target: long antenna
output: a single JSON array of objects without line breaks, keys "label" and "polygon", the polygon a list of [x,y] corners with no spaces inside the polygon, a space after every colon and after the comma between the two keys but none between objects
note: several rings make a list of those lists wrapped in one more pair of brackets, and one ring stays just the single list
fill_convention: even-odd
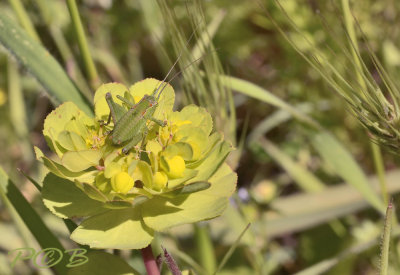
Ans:
[{"label": "long antenna", "polygon": [[[171,77],[171,79],[167,82],[165,82],[165,84],[160,91],[158,95],[157,100],[158,101],[162,91],[166,88],[168,84],[178,76],[182,74],[187,68],[191,66],[195,63],[204,58],[206,55],[217,52],[220,49],[216,49],[214,50],[203,54],[203,55],[196,59],[191,62],[185,66],[179,71]],[[160,83],[163,84],[164,82]]]},{"label": "long antenna", "polygon": [[[158,91],[159,91],[161,87],[165,82],[167,78],[168,78],[172,71],[175,67],[176,65],[179,61],[184,51],[182,48],[182,50],[174,63],[163,80],[162,81],[156,90],[154,91],[153,96],[156,96]],[[186,48],[189,44],[195,33],[200,25],[200,21],[199,23],[195,28],[187,41],[185,46]],[[157,100],[159,99],[161,93],[164,88],[158,93]]]}]

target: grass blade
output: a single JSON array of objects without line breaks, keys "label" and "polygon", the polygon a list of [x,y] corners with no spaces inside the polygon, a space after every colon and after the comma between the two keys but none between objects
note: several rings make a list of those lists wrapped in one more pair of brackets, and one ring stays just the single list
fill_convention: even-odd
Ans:
[{"label": "grass blade", "polygon": [[74,84],[69,78],[56,60],[36,41],[27,34],[18,24],[14,22],[2,12],[0,12],[0,43],[11,53],[18,59],[21,64],[29,70],[32,74],[43,86],[47,91],[50,98],[54,105],[57,105],[66,101],[72,101],[82,110],[89,115],[93,113],[90,106],[91,104],[87,101],[85,99]]},{"label": "grass blade", "polygon": [[[5,200],[9,200],[24,222],[29,229],[32,234],[38,242],[43,249],[48,248],[55,248],[59,249],[63,252],[65,250],[62,245],[59,241],[47,227],[42,220],[29,203],[21,193],[15,185],[9,178],[2,168],[0,166],[0,196]],[[68,257],[63,257],[60,262],[56,265],[54,267],[58,274],[66,274],[68,269],[66,266],[68,263]]]},{"label": "grass blade", "polygon": [[257,85],[245,80],[225,75],[219,77],[223,85],[243,94],[282,109],[288,112],[296,118],[301,121],[308,124],[313,127],[317,129],[322,128],[313,119],[285,102],[284,101],[267,90]]},{"label": "grass blade", "polygon": [[237,239],[229,249],[227,253],[224,256],[222,260],[214,274],[214,275],[218,273],[224,266],[230,257],[233,253],[236,248],[239,244],[241,239],[246,232],[249,228],[251,224],[249,223],[244,229],[240,235],[239,235]]},{"label": "grass blade", "polygon": [[260,138],[257,143],[260,144],[267,154],[275,160],[279,165],[285,169],[287,173],[291,176],[300,187],[302,189],[309,192],[316,192],[320,191],[324,189],[324,185],[319,179],[306,169],[301,166],[295,162],[270,141],[264,138]]},{"label": "grass blade", "polygon": [[[339,218],[361,210],[367,208],[369,204],[361,194],[353,187],[346,184],[340,184],[331,187],[327,187],[323,190],[317,193],[305,193],[292,195],[274,200],[271,204],[271,209],[275,210],[272,212],[266,212],[261,219],[263,223],[262,228],[266,228],[262,233],[264,237],[269,238],[299,231],[330,221],[335,218]],[[396,194],[400,192],[400,185],[397,183],[400,176],[400,170],[387,172],[388,192],[391,194]],[[378,179],[374,176],[368,179],[369,183],[376,191],[379,187]]]},{"label": "grass blade", "polygon": [[29,34],[29,35],[37,41],[40,42],[40,39],[23,5],[21,1],[19,0],[9,0],[10,3],[13,8],[14,12],[15,12],[20,23],[23,27]]},{"label": "grass blade", "polygon": [[312,142],[314,147],[325,161],[330,164],[341,177],[349,184],[356,188],[371,205],[380,212],[384,214],[385,207],[383,202],[368,183],[368,180],[363,171],[346,149],[329,133],[325,131],[322,131],[312,136]]}]

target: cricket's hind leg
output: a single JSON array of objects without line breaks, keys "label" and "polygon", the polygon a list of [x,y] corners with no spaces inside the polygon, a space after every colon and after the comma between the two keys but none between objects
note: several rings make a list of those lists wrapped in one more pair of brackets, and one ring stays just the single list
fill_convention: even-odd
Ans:
[{"label": "cricket's hind leg", "polygon": [[[135,158],[140,159],[141,153],[145,152],[146,153],[151,153],[145,150],[145,141],[149,131],[147,127],[146,127],[142,135],[136,135],[122,150],[122,151],[124,154],[128,154],[129,150],[133,148],[135,148],[136,154],[137,154]],[[141,141],[141,145],[139,148],[138,144],[140,140]]]},{"label": "cricket's hind leg", "polygon": [[122,153],[127,154],[129,153],[130,149],[134,148],[141,140],[142,139],[142,135],[136,135],[129,141],[128,145],[127,143],[122,150]]}]

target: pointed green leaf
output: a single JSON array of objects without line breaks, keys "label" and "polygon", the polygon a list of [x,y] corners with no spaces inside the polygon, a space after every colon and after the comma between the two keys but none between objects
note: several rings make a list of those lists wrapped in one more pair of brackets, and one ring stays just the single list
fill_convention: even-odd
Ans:
[{"label": "pointed green leaf", "polygon": [[211,185],[209,182],[201,181],[197,182],[194,182],[183,186],[173,190],[173,191],[161,194],[164,196],[169,197],[173,197],[181,195],[189,194],[201,191],[209,188]]},{"label": "pointed green leaf", "polygon": [[[5,203],[11,203],[22,219],[27,227],[43,249],[46,248],[56,248],[64,252],[64,248],[57,238],[54,235],[47,227],[36,211],[32,207],[30,203],[28,202],[15,185],[9,178],[2,168],[0,166],[0,196]],[[54,266],[54,269],[60,274],[66,274],[67,270],[66,266],[68,263],[68,258],[64,256],[60,263]]]},{"label": "pointed green leaf", "polygon": [[91,115],[93,113],[90,106],[91,105],[83,96],[56,60],[51,56],[49,52],[45,49],[36,41],[32,38],[15,22],[5,15],[5,11],[0,11],[0,43],[12,54],[17,58],[22,65],[28,69],[37,80],[41,83],[48,93],[53,104],[58,105],[63,102],[72,101],[82,110],[87,114]]}]

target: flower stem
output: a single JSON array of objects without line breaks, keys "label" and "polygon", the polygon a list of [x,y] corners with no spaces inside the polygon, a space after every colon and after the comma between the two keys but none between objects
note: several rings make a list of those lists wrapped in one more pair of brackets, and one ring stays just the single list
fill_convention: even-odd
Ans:
[{"label": "flower stem", "polygon": [[160,273],[160,272],[157,266],[155,259],[153,255],[152,249],[150,245],[149,245],[146,247],[141,249],[141,252],[144,264],[148,275],[159,275]]},{"label": "flower stem", "polygon": [[76,36],[77,36],[78,44],[83,60],[87,74],[91,83],[92,87],[96,87],[99,81],[96,68],[93,61],[92,57],[90,53],[88,43],[85,34],[81,19],[80,18],[78,10],[76,3],[76,0],[67,0],[67,4]]}]

